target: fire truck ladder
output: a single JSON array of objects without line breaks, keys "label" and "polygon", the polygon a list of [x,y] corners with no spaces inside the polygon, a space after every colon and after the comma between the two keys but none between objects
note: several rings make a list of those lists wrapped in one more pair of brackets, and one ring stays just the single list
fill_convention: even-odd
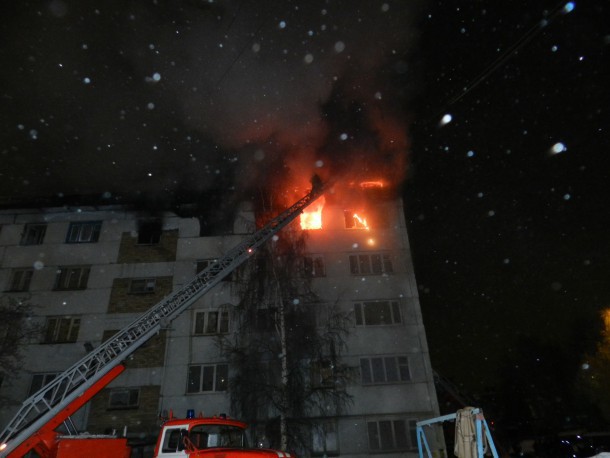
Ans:
[{"label": "fire truck ladder", "polygon": [[232,249],[222,258],[212,263],[181,289],[169,295],[137,319],[127,326],[23,402],[22,406],[0,435],[0,456],[5,457],[20,444],[34,434],[56,415],[73,402],[83,393],[160,330],[162,326],[168,324],[241,264],[258,248],[284,227],[294,220],[305,208],[323,194],[323,186],[316,182],[311,191],[305,196]]}]

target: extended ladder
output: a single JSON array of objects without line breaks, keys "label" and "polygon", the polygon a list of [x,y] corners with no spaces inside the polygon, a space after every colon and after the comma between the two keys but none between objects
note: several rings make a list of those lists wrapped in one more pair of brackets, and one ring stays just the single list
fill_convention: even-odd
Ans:
[{"label": "extended ladder", "polygon": [[323,187],[316,183],[308,194],[228,252],[224,257],[212,263],[181,289],[169,295],[141,316],[94,350],[37,392],[24,401],[20,409],[0,435],[0,456],[4,457],[29,437],[34,434],[59,412],[66,407],[161,329],[162,325],[174,319],[217,284],[227,275],[245,261],[256,249],[293,220],[309,205],[323,194]]}]

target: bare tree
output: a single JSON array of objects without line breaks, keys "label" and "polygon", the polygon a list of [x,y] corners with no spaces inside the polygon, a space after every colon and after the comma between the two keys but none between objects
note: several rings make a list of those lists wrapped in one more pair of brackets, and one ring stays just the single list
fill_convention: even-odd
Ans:
[{"label": "bare tree", "polygon": [[[32,315],[32,305],[27,298],[23,298],[10,296],[2,296],[0,299],[0,331],[0,385],[5,381],[9,379],[11,375],[17,372],[21,365],[23,355],[21,351],[23,347],[32,337],[37,336],[40,331],[40,327],[34,324],[30,319]],[[8,402],[8,399],[2,399],[3,402]]]},{"label": "bare tree", "polygon": [[352,400],[344,389],[353,371],[340,361],[350,320],[348,315],[339,311],[335,304],[324,303],[311,289],[311,281],[302,267],[306,246],[304,233],[295,229],[285,231],[273,242],[258,251],[248,265],[240,270],[237,280],[241,302],[233,311],[237,330],[230,338],[224,337],[219,340],[220,348],[229,359],[234,374],[230,380],[232,411],[252,424],[265,425],[265,434],[271,445],[286,449],[305,451],[310,450],[309,427],[310,419],[337,416]]}]

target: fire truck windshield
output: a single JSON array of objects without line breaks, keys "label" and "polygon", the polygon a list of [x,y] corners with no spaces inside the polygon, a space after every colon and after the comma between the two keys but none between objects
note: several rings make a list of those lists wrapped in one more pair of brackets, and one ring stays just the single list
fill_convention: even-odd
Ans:
[{"label": "fire truck windshield", "polygon": [[237,448],[247,448],[247,438],[244,430],[238,427],[226,425],[196,425],[189,431],[189,438],[193,445],[198,449],[218,447]]}]

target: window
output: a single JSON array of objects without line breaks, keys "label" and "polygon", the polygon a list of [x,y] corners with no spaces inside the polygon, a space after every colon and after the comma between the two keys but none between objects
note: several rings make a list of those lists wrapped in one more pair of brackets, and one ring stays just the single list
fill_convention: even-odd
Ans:
[{"label": "window", "polygon": [[188,380],[187,393],[194,393],[214,391],[226,391],[228,384],[228,364],[218,364],[216,365],[193,365],[188,367]]},{"label": "window", "polygon": [[47,385],[51,382],[57,377],[58,373],[37,373],[33,374],[31,383],[30,388],[28,393],[28,397],[31,396]]},{"label": "window", "polygon": [[361,214],[357,213],[352,210],[345,210],[344,212],[345,228],[350,229],[369,229],[369,226],[365,217]]},{"label": "window", "polygon": [[21,241],[21,245],[38,245],[43,243],[47,225],[45,224],[26,224],[22,236]]},{"label": "window", "polygon": [[402,450],[415,448],[416,444],[416,422],[413,420],[406,421],[401,419],[394,419],[392,420],[371,421],[367,422],[369,445],[370,451],[383,451]]},{"label": "window", "polygon": [[154,293],[156,286],[156,278],[145,278],[143,279],[132,279],[130,283],[129,293],[134,294],[141,294]]},{"label": "window", "polygon": [[314,425],[312,432],[312,449],[314,454],[319,455],[325,454],[326,455],[339,455],[339,445],[337,429],[337,425],[333,420]]},{"label": "window", "polygon": [[77,341],[81,318],[67,317],[49,317],[47,320],[45,330],[44,343],[72,343]]},{"label": "window", "polygon": [[315,255],[313,256],[306,256],[303,258],[304,272],[305,276],[309,278],[322,277],[326,275],[325,271],[324,260],[322,256]]},{"label": "window", "polygon": [[396,357],[392,356],[388,357],[379,357],[363,358],[360,360],[362,385],[367,385],[400,382],[405,382],[411,380],[408,359],[405,355]]},{"label": "window", "polygon": [[57,290],[80,290],[86,288],[90,271],[90,267],[60,267],[57,273],[55,288]]},{"label": "window", "polygon": [[162,226],[161,221],[156,220],[154,221],[150,221],[140,222],[139,226],[138,235],[138,239],[137,243],[140,245],[154,245],[159,243],[161,238],[162,232]]},{"label": "window", "polygon": [[331,360],[321,360],[319,361],[312,362],[311,367],[311,383],[314,388],[334,388],[336,379],[334,370],[335,368]]},{"label": "window", "polygon": [[9,291],[18,292],[24,292],[29,290],[30,283],[33,275],[33,269],[16,269],[12,271],[10,282]]},{"label": "window", "polygon": [[223,334],[229,332],[229,311],[209,311],[207,312],[195,312],[195,317],[194,334]]},{"label": "window", "polygon": [[139,404],[139,398],[140,390],[137,388],[122,388],[118,389],[114,389],[110,390],[108,407],[110,409],[126,409],[137,408]]},{"label": "window", "polygon": [[67,243],[93,243],[98,241],[101,230],[102,221],[94,221],[92,222],[85,222],[71,223],[69,227],[68,234],[66,240]]},{"label": "window", "polygon": [[356,325],[363,326],[401,324],[401,319],[399,303],[396,301],[373,301],[371,302],[354,303],[354,308]]},{"label": "window", "polygon": [[358,275],[371,274],[378,275],[386,273],[392,273],[393,269],[389,254],[362,254],[360,255],[350,255],[349,257],[351,274],[360,274]]},{"label": "window", "polygon": [[[207,268],[212,264],[218,261],[216,260],[218,259],[203,259],[205,260],[200,260],[196,262],[196,273],[198,274]],[[222,281],[231,281],[232,279],[232,272],[223,277]]]}]

